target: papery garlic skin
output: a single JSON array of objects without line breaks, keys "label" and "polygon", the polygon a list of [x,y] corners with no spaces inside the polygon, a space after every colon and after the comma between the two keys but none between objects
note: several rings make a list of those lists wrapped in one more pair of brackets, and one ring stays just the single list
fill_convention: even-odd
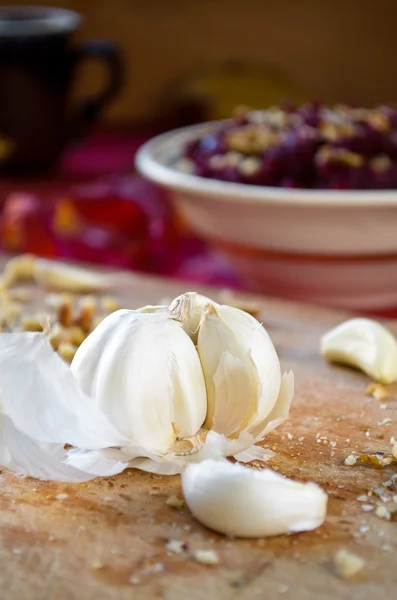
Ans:
[{"label": "papery garlic skin", "polygon": [[312,530],[322,525],[326,517],[327,495],[320,487],[313,483],[299,483],[286,478],[270,470],[256,470],[233,464],[226,460],[206,460],[196,464],[189,465],[182,474],[182,489],[186,503],[196,519],[209,528],[223,534],[244,538],[257,538]]},{"label": "papery garlic skin", "polygon": [[321,353],[323,357],[330,361],[351,366],[361,370],[373,379],[384,384],[390,384],[397,380],[397,342],[394,336],[383,326],[374,320],[363,318],[354,318],[344,322],[328,332],[321,338]]},{"label": "papery garlic skin", "polygon": [[160,312],[150,313],[128,310],[119,310],[108,316],[80,346],[71,364],[71,370],[83,392],[92,397],[113,425],[129,440],[131,445],[141,445],[149,451],[164,453],[169,450],[177,439],[193,436],[198,432],[205,418],[206,410],[206,390],[199,358],[193,343],[184,331],[180,323],[167,317],[167,313]]},{"label": "papery garlic skin", "polygon": [[173,318],[182,323],[184,329],[195,344],[197,344],[198,334],[199,328],[205,311],[207,306],[219,306],[217,303],[206,297],[195,292],[188,292],[179,296],[172,301],[169,308],[171,318]]}]

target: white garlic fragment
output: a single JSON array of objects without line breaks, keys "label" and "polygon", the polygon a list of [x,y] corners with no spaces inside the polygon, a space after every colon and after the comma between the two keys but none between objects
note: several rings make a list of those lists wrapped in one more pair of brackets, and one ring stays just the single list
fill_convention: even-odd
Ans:
[{"label": "white garlic fragment", "polygon": [[320,526],[326,518],[327,495],[320,487],[313,483],[299,483],[286,478],[270,470],[256,470],[233,464],[226,460],[207,460],[200,463],[189,465],[182,474],[182,488],[186,503],[196,519],[209,528],[220,533],[245,538],[256,538],[312,530]]},{"label": "white garlic fragment", "polygon": [[395,338],[386,328],[376,321],[365,318],[354,318],[344,322],[324,335],[321,340],[321,353],[323,357],[330,361],[348,365],[359,369],[375,380],[385,384],[390,384],[397,380],[397,342]]}]

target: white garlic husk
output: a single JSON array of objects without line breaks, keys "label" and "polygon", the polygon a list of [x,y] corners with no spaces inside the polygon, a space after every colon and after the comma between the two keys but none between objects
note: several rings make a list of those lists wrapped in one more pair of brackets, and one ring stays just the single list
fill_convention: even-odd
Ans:
[{"label": "white garlic husk", "polygon": [[321,340],[321,353],[323,357],[330,361],[354,367],[362,371],[375,380],[384,384],[390,384],[397,380],[397,342],[394,336],[381,324],[371,319],[363,318],[353,318],[342,323],[325,334]]},{"label": "white garlic husk", "polygon": [[238,464],[233,464],[226,460],[206,460],[200,463],[189,465],[182,474],[182,489],[186,503],[196,519],[209,528],[220,533],[241,538],[253,538],[295,533],[314,529],[322,525],[326,517],[327,495],[319,486],[313,483],[299,483],[286,478],[268,469],[258,470],[244,467]]},{"label": "white garlic husk", "polygon": [[[266,450],[254,444],[287,418],[293,393],[293,373],[281,377],[279,361],[269,336],[254,318],[238,309],[219,305],[202,296],[190,292],[174,300],[170,307],[148,306],[138,310],[120,310],[109,315],[80,346],[69,369],[51,348],[42,333],[0,334],[0,385],[2,396],[1,412],[14,428],[29,438],[29,445],[36,444],[37,464],[30,464],[28,452],[21,461],[22,443],[17,457],[11,443],[0,449],[0,463],[21,473],[40,477],[78,481],[98,476],[113,475],[129,467],[165,474],[181,473],[188,463],[215,457],[233,456],[243,462],[265,458]],[[56,467],[46,459],[48,452],[56,457]],[[65,443],[74,447],[65,450]]]}]

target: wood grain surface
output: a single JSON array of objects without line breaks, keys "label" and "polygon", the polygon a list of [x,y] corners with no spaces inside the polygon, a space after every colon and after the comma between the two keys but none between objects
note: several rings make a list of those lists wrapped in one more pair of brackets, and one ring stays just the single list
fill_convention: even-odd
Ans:
[{"label": "wood grain surface", "polygon": [[[329,365],[318,354],[320,335],[345,317],[340,313],[282,301],[261,299],[261,318],[272,336],[284,369],[292,369],[296,377],[296,394],[289,420],[265,440],[265,445],[278,453],[267,465],[290,477],[318,482],[329,494],[329,509],[326,524],[314,532],[252,541],[228,539],[206,529],[193,519],[187,507],[175,509],[165,503],[172,494],[181,497],[180,476],[163,477],[132,470],[108,479],[98,479],[85,484],[67,485],[22,478],[3,469],[0,476],[0,596],[2,600],[110,600],[144,599],[187,600],[277,598],[289,600],[347,599],[354,600],[395,598],[396,581],[397,523],[380,519],[372,512],[363,512],[357,497],[388,479],[397,469],[392,466],[378,469],[362,466],[345,467],[343,460],[354,450],[390,451],[389,437],[396,436],[397,399],[386,400],[387,408],[381,408],[379,401],[364,395],[369,379],[355,371]],[[116,293],[124,307],[136,307],[187,291],[188,285],[128,275]],[[340,548],[345,548],[365,559],[365,567],[357,577],[345,581],[334,574],[333,557]],[[219,565],[201,565],[194,558],[194,550],[212,549],[219,554]],[[186,550],[180,554],[167,551],[168,540],[183,540]],[[42,295],[32,289],[31,307],[42,305]],[[378,424],[389,417],[392,423]],[[397,324],[391,324],[396,334]]]}]

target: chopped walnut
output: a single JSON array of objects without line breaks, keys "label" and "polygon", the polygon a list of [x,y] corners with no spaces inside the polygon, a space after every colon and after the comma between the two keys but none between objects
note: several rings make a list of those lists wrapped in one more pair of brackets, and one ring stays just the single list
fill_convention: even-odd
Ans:
[{"label": "chopped walnut", "polygon": [[380,469],[391,464],[393,461],[393,456],[386,456],[382,453],[379,452],[375,453],[371,453],[361,452],[360,455],[360,460],[363,465],[370,466]]},{"label": "chopped walnut", "polygon": [[238,169],[241,174],[247,177],[255,175],[259,172],[261,166],[261,162],[259,158],[255,157],[248,157],[243,159],[238,166]]},{"label": "chopped walnut", "polygon": [[58,320],[60,324],[64,327],[68,328],[72,326],[73,320],[73,315],[72,306],[71,302],[65,302],[59,306],[58,311]]},{"label": "chopped walnut", "polygon": [[33,317],[23,317],[21,320],[21,327],[24,331],[37,332],[42,332],[44,328],[43,327],[42,319],[40,317],[36,317],[32,316]]},{"label": "chopped walnut", "polygon": [[320,130],[323,136],[327,141],[332,142],[337,141],[342,138],[354,136],[355,131],[353,125],[349,123],[342,122],[338,124],[334,123],[325,122],[320,125]]},{"label": "chopped walnut", "polygon": [[386,155],[381,155],[371,160],[370,165],[372,169],[376,172],[381,173],[386,171],[392,166],[392,162],[390,158]]},{"label": "chopped walnut", "polygon": [[319,164],[336,163],[344,164],[344,165],[355,168],[358,168],[364,165],[364,158],[360,155],[356,153],[343,149],[339,148],[333,148],[324,144],[316,154],[316,160]]},{"label": "chopped walnut", "polygon": [[369,112],[367,118],[367,122],[375,129],[382,132],[387,132],[390,128],[390,122],[388,118],[378,110],[374,110]]},{"label": "chopped walnut", "polygon": [[63,342],[61,342],[58,347],[57,349],[58,353],[66,362],[70,362],[72,361],[77,350],[77,347],[71,344]]}]

